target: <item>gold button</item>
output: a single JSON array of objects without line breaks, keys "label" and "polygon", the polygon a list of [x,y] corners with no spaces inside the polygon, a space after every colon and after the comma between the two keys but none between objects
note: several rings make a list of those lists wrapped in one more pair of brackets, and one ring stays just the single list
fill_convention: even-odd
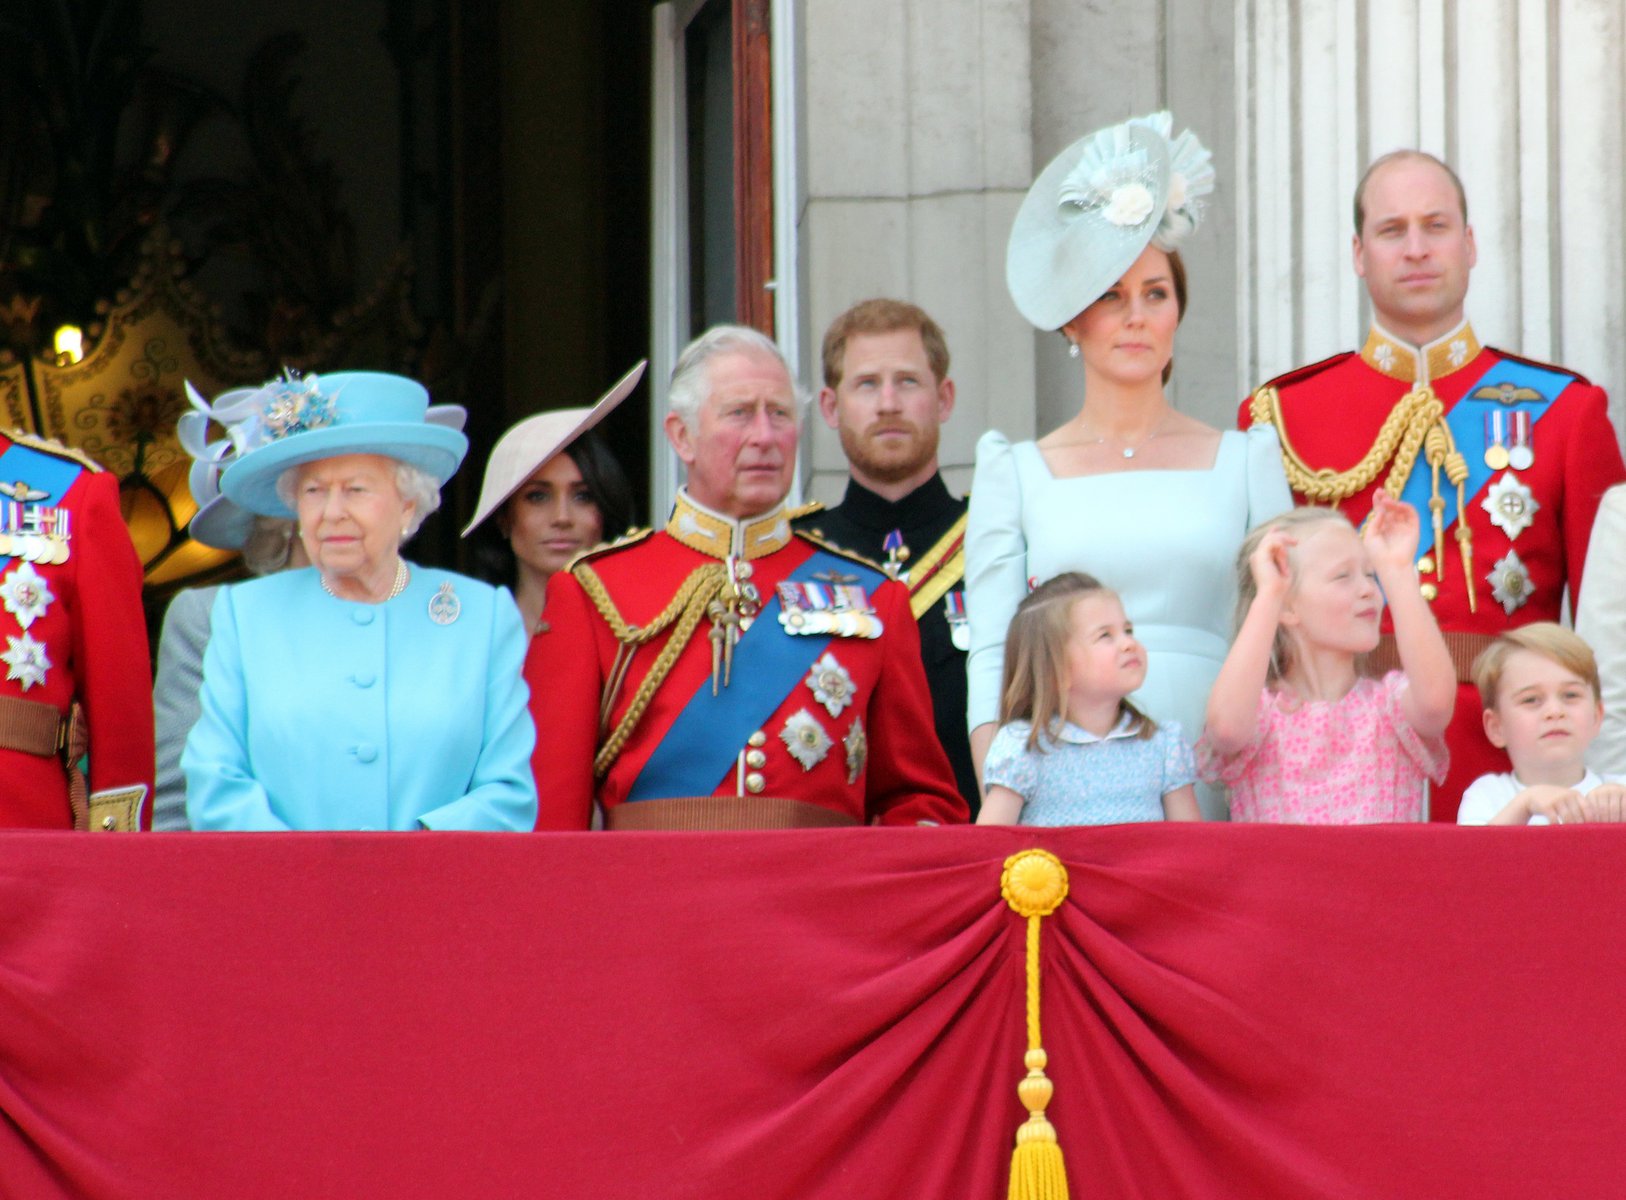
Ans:
[{"label": "gold button", "polygon": [[763,731],[759,730],[751,734],[748,740],[748,745],[754,748],[760,748],[766,744],[766,736]]},{"label": "gold button", "polygon": [[116,829],[117,823],[115,816],[108,815],[103,818],[101,824],[103,829],[111,831]]},{"label": "gold button", "polygon": [[759,749],[752,749],[746,752],[745,761],[747,766],[754,769],[759,769],[766,765],[766,757],[765,752]]},{"label": "gold button", "polygon": [[1426,574],[1436,571],[1436,565],[1432,556],[1425,555],[1416,562],[1417,569],[1419,573]]},{"label": "gold button", "polygon": [[766,783],[762,774],[755,772],[751,772],[746,775],[745,782],[746,789],[753,794],[760,794],[764,789]]},{"label": "gold button", "polygon": [[750,562],[746,561],[741,561],[736,564],[736,577],[741,580],[747,580],[752,577],[754,570]]},{"label": "gold button", "polygon": [[1426,582],[1420,585],[1420,591],[1423,598],[1427,601],[1431,602],[1435,600],[1438,594],[1438,589],[1434,584]]}]

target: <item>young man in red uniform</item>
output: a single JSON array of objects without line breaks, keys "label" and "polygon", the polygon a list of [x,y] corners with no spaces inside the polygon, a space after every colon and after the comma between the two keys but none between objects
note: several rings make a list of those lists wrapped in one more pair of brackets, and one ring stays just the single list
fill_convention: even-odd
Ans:
[{"label": "young man in red uniform", "polygon": [[688,473],[667,525],[582,557],[549,584],[543,631],[534,638],[525,669],[538,736],[533,762],[540,799],[539,828],[587,829],[596,800],[610,828],[759,828],[867,823],[932,824],[966,820],[966,808],[937,739],[908,591],[871,564],[792,530],[785,500],[793,479],[801,409],[788,371],[774,343],[754,330],[724,325],[706,332],[683,352],[674,371],[665,431]]},{"label": "young man in red uniform", "polygon": [[[1461,183],[1443,162],[1417,151],[1399,151],[1374,161],[1356,191],[1353,260],[1372,301],[1374,320],[1364,347],[1284,375],[1260,388],[1241,408],[1240,425],[1266,420],[1277,426],[1290,483],[1300,503],[1334,504],[1357,523],[1365,519],[1379,486],[1417,507],[1424,531],[1418,559],[1419,585],[1451,647],[1459,678],[1458,703],[1447,737],[1452,761],[1446,781],[1432,794],[1431,819],[1453,821],[1464,786],[1482,774],[1508,770],[1506,759],[1484,736],[1469,669],[1478,652],[1499,632],[1531,621],[1557,620],[1567,588],[1572,609],[1579,593],[1589,534],[1601,494],[1626,475],[1603,391],[1572,372],[1481,345],[1464,316],[1465,295],[1477,252]],[[1386,621],[1378,668],[1393,648]]]},{"label": "young man in red uniform", "polygon": [[[117,479],[76,452],[40,438],[15,433],[0,442],[0,715],[0,827],[111,830],[150,827],[150,798],[154,768],[152,686],[141,596],[142,568],[120,514]],[[79,758],[89,751],[89,785],[77,771]]]}]

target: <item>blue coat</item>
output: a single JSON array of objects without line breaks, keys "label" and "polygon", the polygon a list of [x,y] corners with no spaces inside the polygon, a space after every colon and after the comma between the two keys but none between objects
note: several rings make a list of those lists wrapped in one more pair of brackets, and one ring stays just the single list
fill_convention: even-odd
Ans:
[{"label": "blue coat", "polygon": [[[201,713],[183,752],[188,816],[195,830],[388,829],[532,830],[538,804],[529,761],[535,738],[521,669],[526,647],[517,607],[506,591],[451,573],[413,565],[409,584],[400,595],[377,606],[350,602],[327,595],[314,568],[289,571],[222,589],[212,611],[212,633],[205,656]],[[430,600],[448,583],[461,607],[456,620],[440,625],[429,617]]]}]

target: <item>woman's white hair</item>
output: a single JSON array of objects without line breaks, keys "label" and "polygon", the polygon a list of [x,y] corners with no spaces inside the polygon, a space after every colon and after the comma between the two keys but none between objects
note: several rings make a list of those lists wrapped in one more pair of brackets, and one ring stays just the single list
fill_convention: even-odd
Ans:
[{"label": "woman's white hair", "polygon": [[[416,534],[427,517],[439,508],[441,501],[440,486],[433,476],[413,464],[395,459],[395,483],[402,500],[412,505],[412,514],[401,539],[403,544]],[[276,482],[276,495],[289,509],[297,512],[297,499],[296,490],[298,473],[305,464],[300,464],[288,468],[279,475]]]},{"label": "woman's white hair", "polygon": [[800,407],[806,400],[777,344],[759,331],[747,326],[724,324],[712,327],[684,348],[674,367],[668,389],[668,410],[679,417],[690,431],[696,430],[701,407],[711,392],[709,364],[712,359],[728,354],[752,353],[770,356],[784,367]]}]

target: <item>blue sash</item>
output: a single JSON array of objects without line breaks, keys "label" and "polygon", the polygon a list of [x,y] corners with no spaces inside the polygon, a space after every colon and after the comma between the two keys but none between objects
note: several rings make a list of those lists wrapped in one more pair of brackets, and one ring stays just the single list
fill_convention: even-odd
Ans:
[{"label": "blue sash", "polygon": [[[21,481],[31,489],[47,493],[40,501],[23,502],[20,506],[25,509],[35,507],[60,507],[67,492],[84,468],[78,462],[13,442],[0,455],[0,481],[10,485]],[[0,572],[6,570],[14,560],[12,556],[0,557]]]},{"label": "blue sash", "polygon": [[[629,789],[626,801],[710,795],[734,765],[749,736],[760,728],[808,674],[829,643],[829,635],[791,635],[779,623],[780,602],[776,590],[735,646],[733,682],[713,697],[709,672],[673,722]],[[787,581],[804,582],[827,570],[859,575],[870,592],[885,579],[880,574],[818,550],[787,577]]]},{"label": "blue sash", "polygon": [[[1508,359],[1500,359],[1472,384],[1444,416],[1457,448],[1466,458],[1469,473],[1464,486],[1464,498],[1472,500],[1496,473],[1485,464],[1484,414],[1493,410],[1530,412],[1532,430],[1560,393],[1575,377],[1570,374]],[[1400,498],[1418,511],[1420,521],[1419,558],[1433,549],[1433,530],[1429,504],[1432,493],[1432,475],[1420,453]],[[1544,398],[1503,404],[1500,400],[1474,397],[1474,393],[1485,387],[1504,384],[1531,388]],[[1457,518],[1455,502],[1448,502],[1442,516],[1442,530],[1450,528]],[[1442,479],[1442,499],[1447,491]]]}]

